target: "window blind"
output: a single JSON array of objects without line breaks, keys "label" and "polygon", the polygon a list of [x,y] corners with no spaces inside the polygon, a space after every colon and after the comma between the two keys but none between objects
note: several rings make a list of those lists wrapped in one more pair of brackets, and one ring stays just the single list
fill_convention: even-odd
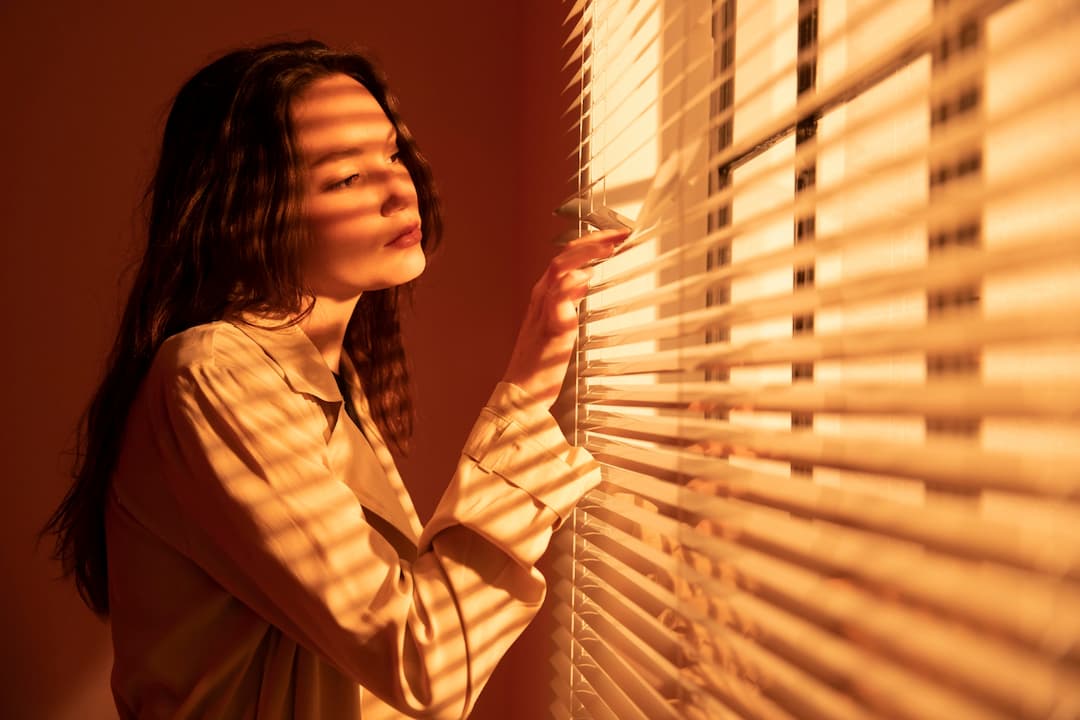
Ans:
[{"label": "window blind", "polygon": [[573,0],[567,3],[567,114],[575,131],[579,218],[629,217],[635,230],[618,255],[600,264],[579,313],[575,435],[603,465],[603,479],[556,538],[553,718],[1080,718],[1080,313],[1080,3],[1071,0]]}]

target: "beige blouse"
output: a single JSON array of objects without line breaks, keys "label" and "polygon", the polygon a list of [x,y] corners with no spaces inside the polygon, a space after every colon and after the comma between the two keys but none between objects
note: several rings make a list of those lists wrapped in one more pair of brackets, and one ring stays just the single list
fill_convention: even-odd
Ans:
[{"label": "beige blouse", "polygon": [[[541,607],[546,581],[533,566],[580,497],[599,482],[599,468],[585,450],[568,445],[550,414],[517,386],[500,382],[470,433],[456,471],[430,522],[423,528],[361,391],[352,397],[364,432],[347,417],[338,387],[316,348],[299,328],[277,329],[223,321],[194,328],[169,339],[160,349],[130,413],[106,512],[110,599],[115,660],[111,685],[122,718],[374,719],[409,716],[456,718],[466,717],[500,658]],[[359,387],[354,367],[344,362],[343,372],[351,388]]]}]

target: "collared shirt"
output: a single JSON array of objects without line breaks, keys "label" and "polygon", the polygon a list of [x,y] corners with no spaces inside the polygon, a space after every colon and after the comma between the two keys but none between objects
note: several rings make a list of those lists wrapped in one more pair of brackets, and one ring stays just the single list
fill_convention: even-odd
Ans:
[{"label": "collared shirt", "polygon": [[342,367],[364,433],[342,411],[343,398],[328,367],[302,330],[223,321],[192,328],[163,343],[130,412],[106,511],[109,584],[114,649],[113,692],[122,718],[239,718],[319,720],[466,716],[500,658],[541,607],[546,583],[534,564],[580,497],[599,482],[598,466],[585,450],[568,445],[550,414],[517,386],[500,382],[471,431],[456,470],[430,522],[423,528],[348,361]]}]

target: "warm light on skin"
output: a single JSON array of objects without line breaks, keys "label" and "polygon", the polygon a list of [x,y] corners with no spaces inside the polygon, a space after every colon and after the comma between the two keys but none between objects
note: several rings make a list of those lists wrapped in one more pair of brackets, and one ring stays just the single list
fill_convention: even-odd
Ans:
[{"label": "warm light on skin", "polygon": [[291,111],[306,190],[305,214],[312,241],[303,265],[304,282],[315,295],[315,310],[301,325],[318,347],[331,368],[337,368],[345,326],[362,292],[393,287],[414,279],[423,272],[426,260],[419,241],[405,247],[393,241],[421,225],[416,191],[405,165],[398,158],[396,130],[368,89],[349,76],[338,74],[318,79],[294,100]]}]

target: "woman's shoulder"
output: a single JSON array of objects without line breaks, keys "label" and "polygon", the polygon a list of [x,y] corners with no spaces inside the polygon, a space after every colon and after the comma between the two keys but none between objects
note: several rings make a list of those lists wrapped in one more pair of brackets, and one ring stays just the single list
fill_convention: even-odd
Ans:
[{"label": "woman's shoulder", "polygon": [[194,326],[167,338],[156,353],[149,374],[164,384],[173,384],[179,379],[189,382],[195,380],[201,383],[218,378],[242,376],[248,379],[276,385],[284,380],[284,372],[274,361],[263,345],[233,322],[226,319]]},{"label": "woman's shoulder", "polygon": [[245,394],[277,394],[286,391],[298,396],[309,396],[325,402],[340,401],[340,395],[334,378],[315,346],[297,324],[245,314],[237,317],[192,327],[169,338],[158,351],[151,372],[160,381],[175,385],[178,379],[181,385],[220,384],[224,386],[241,386]]},{"label": "woman's shoulder", "polygon": [[222,320],[194,326],[167,338],[158,350],[154,364],[176,369],[206,366],[228,366],[238,364],[245,366],[266,357],[262,347],[232,322]]},{"label": "woman's shoulder", "polygon": [[[158,350],[142,387],[143,407],[151,416],[164,410],[173,423],[182,422],[197,428],[212,425],[233,425],[246,442],[258,442],[266,427],[289,427],[302,444],[309,442],[311,438],[322,439],[327,420],[325,410],[293,380],[294,369],[285,361],[279,365],[280,351],[276,345],[296,341],[286,329],[284,341],[274,332],[267,338],[229,321],[219,321],[193,327],[169,337]],[[270,355],[270,349],[277,353],[278,359]]]}]

